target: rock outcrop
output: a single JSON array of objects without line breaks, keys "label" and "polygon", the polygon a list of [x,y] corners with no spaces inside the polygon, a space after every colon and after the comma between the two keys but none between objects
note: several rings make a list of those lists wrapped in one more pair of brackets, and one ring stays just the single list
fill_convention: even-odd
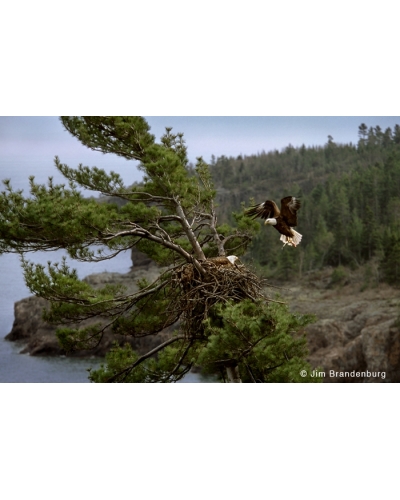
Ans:
[{"label": "rock outcrop", "polygon": [[282,293],[295,312],[316,314],[317,322],[306,327],[309,351],[309,363],[325,382],[400,382],[400,331],[398,320],[400,309],[400,291],[383,284],[361,291],[360,284],[348,280],[346,285],[333,288],[329,287],[329,280],[323,287],[309,279]]}]

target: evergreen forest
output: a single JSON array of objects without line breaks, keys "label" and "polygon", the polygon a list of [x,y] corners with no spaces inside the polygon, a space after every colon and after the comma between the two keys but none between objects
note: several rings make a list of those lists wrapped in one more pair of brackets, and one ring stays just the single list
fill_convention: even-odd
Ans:
[{"label": "evergreen forest", "polygon": [[375,274],[374,279],[400,286],[400,125],[383,130],[378,126],[369,128],[362,123],[358,130],[358,144],[337,144],[330,135],[325,146],[295,147],[289,145],[283,150],[242,157],[212,157],[210,168],[217,192],[219,223],[231,223],[235,212],[240,212],[241,206],[273,199],[280,207],[280,199],[289,195],[299,197],[302,203],[297,230],[304,236],[301,245],[295,248],[287,246],[283,248],[277,232],[271,227],[263,227],[254,239],[250,250],[244,258],[260,268],[267,277],[282,280],[298,279],[304,273],[330,266],[341,269],[345,266],[353,269],[363,265]]}]

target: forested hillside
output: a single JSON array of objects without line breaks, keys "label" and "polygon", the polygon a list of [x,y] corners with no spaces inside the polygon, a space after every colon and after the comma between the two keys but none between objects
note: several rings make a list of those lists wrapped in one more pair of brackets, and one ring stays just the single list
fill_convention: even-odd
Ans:
[{"label": "forested hillside", "polygon": [[362,123],[358,131],[359,139],[357,144],[336,144],[333,137],[328,136],[325,146],[295,148],[290,145],[283,150],[236,158],[221,157],[212,159],[211,170],[218,193],[220,223],[229,222],[233,211],[240,211],[243,201],[248,207],[250,198],[258,203],[272,198],[280,205],[280,198],[289,195],[299,197],[302,202],[297,230],[304,236],[299,248],[283,247],[278,234],[272,227],[263,227],[253,244],[249,258],[262,267],[267,276],[282,279],[296,278],[305,272],[322,268],[327,265],[356,267],[370,263],[379,279],[394,284],[400,284],[400,125],[383,130],[379,126],[368,128]]}]

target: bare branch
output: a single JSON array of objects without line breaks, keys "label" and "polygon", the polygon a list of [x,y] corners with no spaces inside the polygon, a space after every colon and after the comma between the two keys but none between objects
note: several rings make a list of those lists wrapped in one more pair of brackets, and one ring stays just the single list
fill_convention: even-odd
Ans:
[{"label": "bare branch", "polygon": [[187,219],[183,209],[179,201],[175,199],[176,205],[176,210],[181,220],[182,225],[184,230],[193,249],[197,260],[205,260],[206,258],[200,245]]},{"label": "bare branch", "polygon": [[161,216],[157,218],[157,221],[160,222],[172,221],[174,220],[182,224],[182,222],[181,217],[174,215],[167,215],[165,216]]},{"label": "bare branch", "polygon": [[215,211],[213,201],[211,204],[211,215],[210,228],[212,232],[214,239],[214,241],[218,249],[218,252],[220,256],[224,256],[226,255],[223,242],[221,240],[219,236],[218,232],[216,228],[217,221],[217,217]]},{"label": "bare branch", "polygon": [[174,243],[170,240],[164,238],[153,234],[149,231],[138,225],[134,223],[130,223],[131,226],[133,226],[131,230],[121,231],[104,237],[104,241],[110,241],[117,238],[123,237],[134,236],[138,236],[145,239],[156,242],[160,244],[165,247],[170,249],[181,255],[188,262],[192,262],[194,258],[179,245]]}]

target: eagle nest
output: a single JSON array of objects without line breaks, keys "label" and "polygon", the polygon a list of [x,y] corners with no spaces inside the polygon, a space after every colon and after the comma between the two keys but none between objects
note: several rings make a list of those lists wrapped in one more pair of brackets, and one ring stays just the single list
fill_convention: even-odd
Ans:
[{"label": "eagle nest", "polygon": [[270,300],[261,292],[266,283],[248,269],[236,258],[234,263],[226,257],[216,257],[201,261],[201,265],[205,272],[203,275],[193,264],[185,264],[175,270],[171,278],[173,288],[178,291],[178,298],[179,304],[174,304],[181,312],[181,317],[183,329],[188,336],[202,337],[203,327],[202,322],[207,318],[211,307],[218,303],[231,301],[236,302],[246,299],[256,300],[261,298],[265,300]]}]

